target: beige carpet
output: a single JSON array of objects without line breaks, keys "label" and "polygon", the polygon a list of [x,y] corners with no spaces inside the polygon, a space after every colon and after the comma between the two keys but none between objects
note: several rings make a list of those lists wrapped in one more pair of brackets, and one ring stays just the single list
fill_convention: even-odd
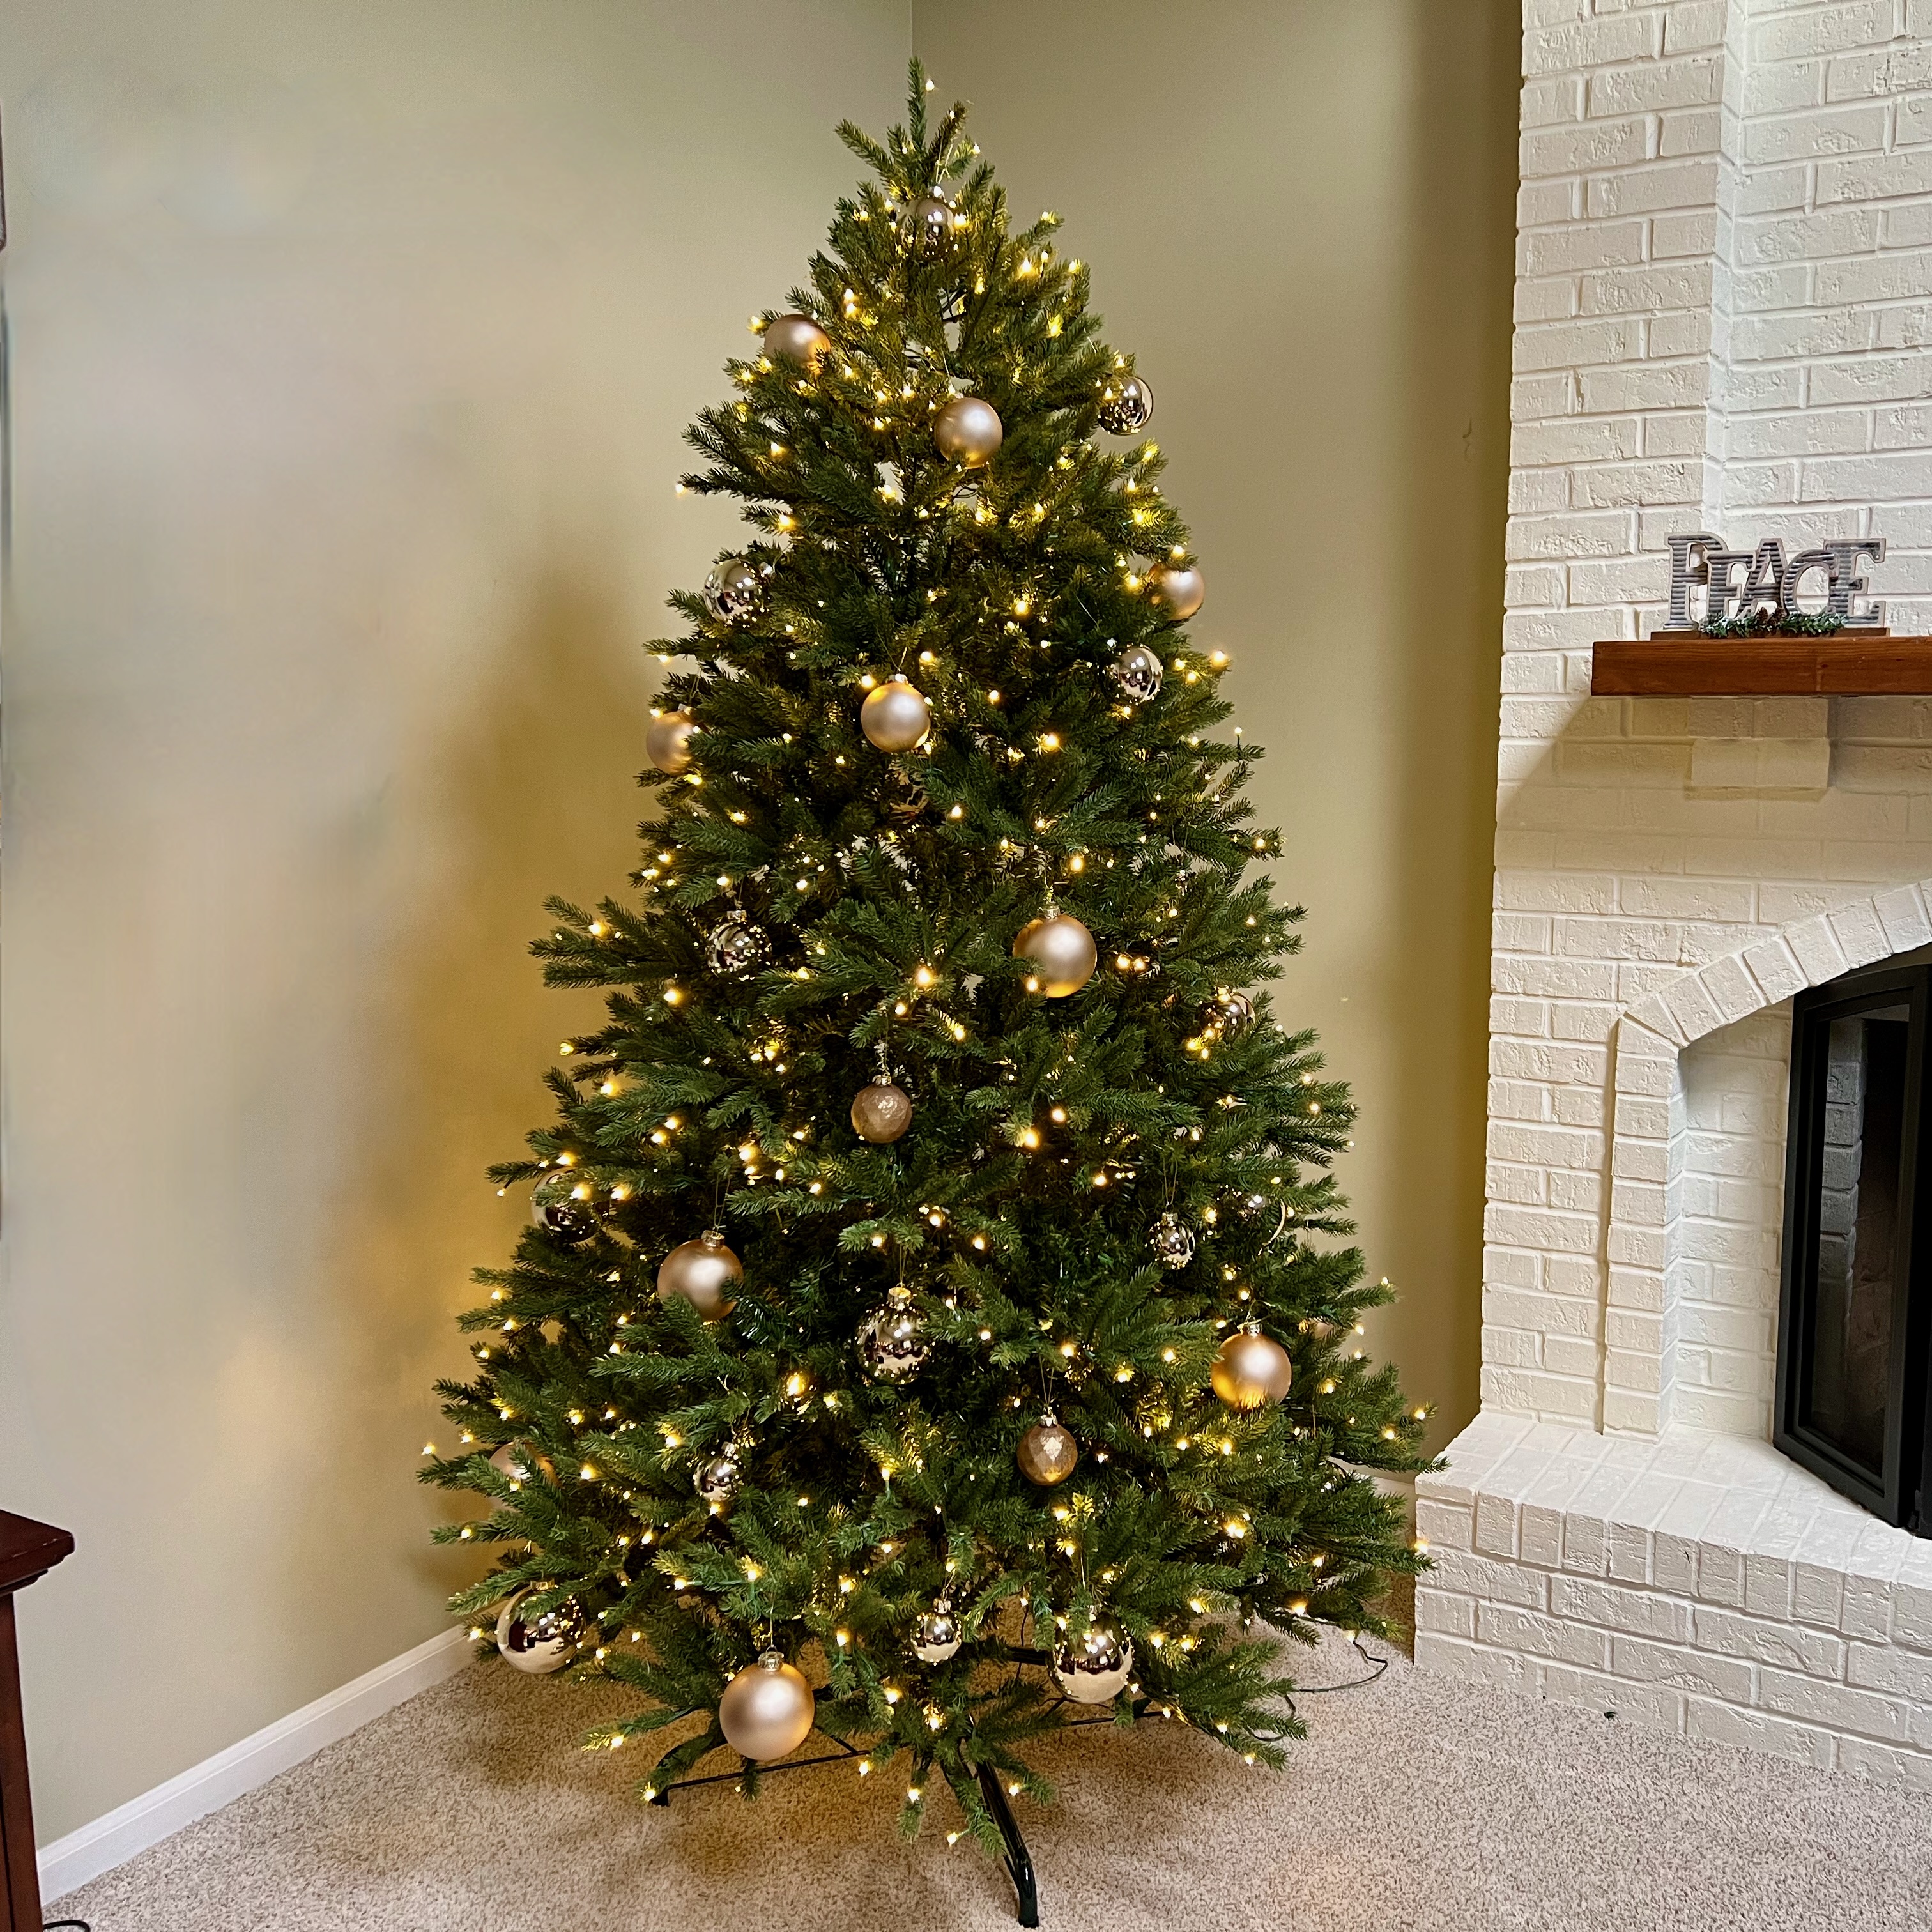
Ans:
[{"label": "beige carpet", "polygon": [[[1041,1876],[1043,1926],[1073,1932],[1277,1928],[1304,1932],[1694,1928],[1922,1932],[1932,1921],[1932,1803],[1731,1749],[1664,1739],[1588,1712],[1419,1674],[1400,1657],[1374,1686],[1305,1704],[1312,1733],[1282,1776],[1256,1770],[1174,1724],[1064,1738],[1042,1762],[1060,1786],[1060,1806],[1020,1813]],[[104,1932],[740,1932],[1000,1928],[1013,1923],[1004,1874],[964,1842],[949,1850],[950,1797],[912,1845],[894,1834],[897,1790],[841,1766],[772,1779],[754,1804],[719,1786],[646,1810],[628,1797],[636,1755],[573,1750],[574,1731],[614,1706],[607,1692],[534,1682],[490,1664],[466,1671],[60,1903]],[[1346,1676],[1354,1655],[1337,1643],[1319,1661]]]}]

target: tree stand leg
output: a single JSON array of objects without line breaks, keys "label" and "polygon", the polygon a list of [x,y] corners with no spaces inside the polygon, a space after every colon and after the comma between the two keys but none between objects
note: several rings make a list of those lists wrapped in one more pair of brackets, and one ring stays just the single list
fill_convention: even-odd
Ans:
[{"label": "tree stand leg", "polygon": [[1024,1928],[1040,1926],[1037,1886],[1030,1855],[1009,1804],[1006,1794],[996,1768],[982,1765],[976,1772],[982,1796],[1006,1846],[1004,1861],[1016,1891],[1018,1922]]}]

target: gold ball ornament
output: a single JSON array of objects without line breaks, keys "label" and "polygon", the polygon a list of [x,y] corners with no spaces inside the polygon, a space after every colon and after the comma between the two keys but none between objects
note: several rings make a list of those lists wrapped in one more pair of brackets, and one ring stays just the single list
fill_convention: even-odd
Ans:
[{"label": "gold ball ornament", "polygon": [[914,1111],[910,1097],[896,1084],[883,1076],[861,1090],[851,1104],[850,1115],[853,1126],[862,1139],[877,1145],[895,1142],[908,1130]]},{"label": "gold ball ornament", "polygon": [[1073,1472],[1079,1460],[1078,1446],[1072,1434],[1058,1422],[1050,1410],[1022,1436],[1016,1448],[1016,1462],[1022,1474],[1030,1481],[1042,1486],[1052,1486],[1063,1481]]},{"label": "gold ball ornament", "polygon": [[749,1761],[764,1762],[784,1757],[800,1745],[812,1729],[815,1715],[815,1696],[806,1678],[775,1649],[766,1651],[756,1663],[737,1672],[725,1686],[718,1705],[718,1721],[726,1742]]},{"label": "gold ball ornament", "polygon": [[655,716],[646,732],[646,752],[651,764],[661,773],[673,776],[682,775],[691,764],[689,740],[695,728],[694,719],[687,713],[679,710]]},{"label": "gold ball ornament", "polygon": [[528,1589],[518,1593],[504,1605],[498,1618],[496,1635],[500,1654],[514,1667],[528,1674],[549,1674],[570,1662],[584,1624],[575,1604],[568,1601],[541,1615],[525,1618],[522,1607],[532,1592]]},{"label": "gold ball ornament", "polygon": [[1079,920],[1068,914],[1056,912],[1046,918],[1030,922],[1022,928],[1013,942],[1013,956],[1028,962],[1035,969],[1028,982],[1028,990],[1040,992],[1049,998],[1064,998],[1079,991],[1091,976],[1097,964],[1097,950],[1091,932]]},{"label": "gold ball ornament", "polygon": [[955,212],[946,200],[928,195],[920,198],[907,213],[904,225],[908,239],[916,248],[936,253],[952,240],[955,226]]},{"label": "gold ball ornament", "polygon": [[1284,1400],[1292,1383],[1292,1361],[1286,1351],[1262,1331],[1258,1323],[1250,1323],[1225,1338],[1214,1361],[1210,1378],[1214,1393],[1227,1407],[1238,1411],[1254,1411]]},{"label": "gold ball ornament", "polygon": [[1205,601],[1204,577],[1198,566],[1160,566],[1149,572],[1147,580],[1150,594],[1169,619],[1183,622],[1196,615]]},{"label": "gold ball ornament", "polygon": [[788,361],[815,374],[819,363],[832,347],[831,339],[826,332],[809,317],[796,313],[775,316],[767,325],[762,336],[764,355],[774,361]]},{"label": "gold ball ornament", "polygon": [[995,409],[981,398],[968,396],[956,398],[937,412],[933,422],[933,438],[941,456],[970,468],[986,464],[999,448],[1004,439],[1004,426]]},{"label": "gold ball ornament", "polygon": [[931,728],[931,712],[924,696],[902,674],[896,674],[868,694],[861,706],[860,722],[864,735],[875,748],[890,754],[913,750],[927,736]]},{"label": "gold ball ornament", "polygon": [[742,1266],[739,1258],[724,1242],[721,1230],[707,1228],[699,1240],[683,1243],[670,1252],[657,1272],[657,1291],[659,1300],[666,1302],[680,1296],[690,1302],[702,1318],[710,1322],[722,1318],[734,1304],[728,1291],[742,1278]]}]

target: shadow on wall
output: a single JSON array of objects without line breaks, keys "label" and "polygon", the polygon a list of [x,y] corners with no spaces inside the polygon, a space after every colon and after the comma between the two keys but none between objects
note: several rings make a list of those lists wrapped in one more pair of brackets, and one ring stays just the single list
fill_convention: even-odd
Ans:
[{"label": "shadow on wall", "polygon": [[[599,586],[592,568],[558,565],[540,574],[441,752],[422,776],[435,818],[464,830],[372,978],[382,993],[370,1022],[381,1043],[370,1057],[387,1074],[368,1090],[352,1166],[331,1217],[339,1243],[320,1270],[341,1311],[340,1332],[354,1339],[335,1385],[362,1391],[366,1413],[344,1420],[331,1454],[338,1480],[301,1490],[307,1526],[294,1545],[305,1551],[351,1550],[392,1567],[388,1590],[409,1601],[424,1580],[444,1592],[488,1566],[428,1544],[370,1550],[366,1534],[373,1492],[389,1492],[376,1515],[386,1522],[461,1514],[460,1500],[434,1491],[410,1499],[411,1464],[424,1440],[452,1446],[428,1391],[438,1376],[467,1378],[470,1360],[454,1325],[424,1329],[426,1304],[454,1314],[482,1299],[469,1272],[507,1262],[527,1211],[521,1190],[505,1197],[495,1240],[477,1252],[473,1211],[443,1220],[424,1212],[425,1202],[473,1200],[488,1188],[482,1164],[522,1154],[521,1140],[500,1137],[505,1118],[537,1127],[552,1113],[540,1082],[546,1061],[530,1049],[530,988],[542,971],[526,949],[545,926],[544,898],[622,896],[636,858],[637,790],[649,685],[622,670],[636,651],[615,592]],[[602,994],[568,990],[539,994],[552,1042],[601,1018]],[[424,1434],[405,1444],[398,1431],[420,1413]]]}]

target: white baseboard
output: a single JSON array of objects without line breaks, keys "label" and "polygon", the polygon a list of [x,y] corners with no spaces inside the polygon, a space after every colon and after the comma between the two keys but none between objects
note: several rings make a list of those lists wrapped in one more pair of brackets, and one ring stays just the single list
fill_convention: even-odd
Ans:
[{"label": "white baseboard", "polygon": [[50,1903],[268,1780],[464,1666],[476,1652],[463,1628],[446,1630],[38,1851],[38,1862],[43,1897]]}]

